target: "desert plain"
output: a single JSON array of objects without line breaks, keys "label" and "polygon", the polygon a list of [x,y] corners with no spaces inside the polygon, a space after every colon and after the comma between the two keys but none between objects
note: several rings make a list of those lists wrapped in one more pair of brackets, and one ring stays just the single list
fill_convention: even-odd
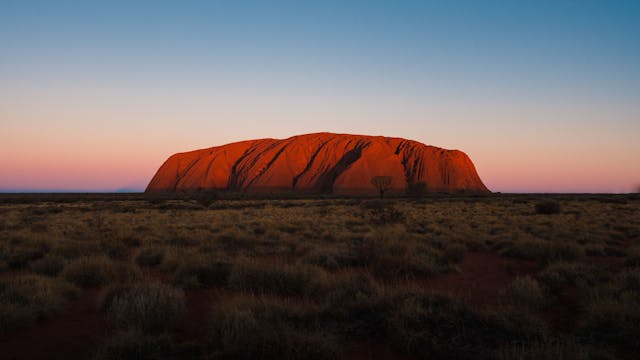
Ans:
[{"label": "desert plain", "polygon": [[512,195],[508,194],[399,196],[386,198],[326,196],[276,196],[220,193],[165,194],[0,194],[0,352],[3,358],[23,359],[66,358],[124,359],[222,358],[389,359],[633,359],[640,352],[637,337],[640,332],[640,195],[614,195]]}]

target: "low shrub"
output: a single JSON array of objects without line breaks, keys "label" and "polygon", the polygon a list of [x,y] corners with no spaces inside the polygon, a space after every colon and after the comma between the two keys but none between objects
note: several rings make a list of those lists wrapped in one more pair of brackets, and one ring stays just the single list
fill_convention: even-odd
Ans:
[{"label": "low shrub", "polygon": [[209,208],[212,204],[218,200],[219,200],[220,196],[218,192],[214,191],[202,191],[197,194],[193,195],[193,200],[194,200],[204,208]]},{"label": "low shrub", "polygon": [[104,297],[102,305],[116,325],[123,328],[139,329],[145,332],[150,332],[168,329],[174,326],[185,311],[185,296],[182,290],[158,283],[138,283],[112,287]]},{"label": "low shrub", "polygon": [[196,254],[184,248],[172,246],[168,247],[164,247],[164,254],[162,263],[160,265],[161,270],[169,273],[173,273],[176,269],[187,261],[187,260],[196,256]]},{"label": "low shrub", "polygon": [[313,249],[304,255],[301,260],[304,264],[315,265],[331,270],[335,270],[339,268],[358,265],[358,260],[356,256],[348,251],[347,249],[337,248],[339,246],[334,246],[329,248],[317,248]]},{"label": "low shrub", "polygon": [[405,221],[405,216],[403,212],[392,205],[386,205],[371,209],[368,214],[369,222],[374,225],[379,225],[394,224],[401,223]]},{"label": "low shrub", "polygon": [[203,287],[207,288],[221,286],[226,286],[232,269],[232,264],[229,260],[221,258],[195,255],[186,259],[175,267],[171,277],[172,283],[186,287]]},{"label": "low shrub", "polygon": [[101,251],[102,254],[106,254],[110,258],[116,260],[127,260],[129,256],[129,248],[125,245],[123,241],[117,241],[110,239],[111,240],[102,241],[100,245]]},{"label": "low shrub", "polygon": [[640,351],[640,344],[637,340],[637,336],[640,332],[640,269],[622,271],[614,279],[612,283],[593,292],[585,308],[585,315],[579,327],[579,333],[594,341],[604,344],[614,344],[631,351]]},{"label": "low shrub", "polygon": [[638,301],[640,305],[640,269],[624,270],[615,276],[615,291],[619,297],[629,297]]},{"label": "low shrub", "polygon": [[640,268],[640,247],[633,247],[629,249],[624,261],[623,265],[628,268]]},{"label": "low shrub", "polygon": [[536,239],[527,239],[508,244],[505,248],[500,251],[501,255],[512,257],[536,261],[542,264],[547,264],[556,261],[574,261],[584,257],[584,249],[576,243]]},{"label": "low shrub", "polygon": [[458,243],[448,243],[442,251],[442,258],[444,262],[451,263],[456,263],[460,261],[464,258],[464,254],[467,252],[467,248],[464,244]]},{"label": "low shrub", "polygon": [[527,312],[509,309],[494,310],[485,312],[478,310],[463,303],[458,299],[442,295],[409,293],[402,294],[393,301],[393,308],[387,318],[387,333],[395,344],[408,353],[420,357],[426,354],[434,358],[461,359],[493,359],[495,350],[502,341],[528,341],[544,338],[546,331],[545,322]]},{"label": "low shrub", "polygon": [[403,233],[385,232],[371,234],[364,238],[362,242],[353,250],[357,257],[359,264],[366,267],[370,272],[379,277],[386,279],[412,278],[420,276],[428,276],[439,273],[444,271],[446,267],[439,263],[439,254],[427,247],[419,245],[415,240]]},{"label": "low shrub", "polygon": [[211,325],[211,333],[212,345],[222,353],[222,357],[227,358],[252,359],[256,358],[275,359],[279,358],[288,359],[335,359],[339,357],[339,348],[335,339],[330,335],[322,332],[315,328],[313,319],[314,313],[313,309],[281,300],[265,298],[258,298],[250,296],[229,301],[213,309]]},{"label": "low shrub", "polygon": [[81,241],[69,239],[64,239],[55,243],[51,251],[52,254],[57,255],[70,260],[88,256],[97,256],[101,255],[102,251],[100,248],[98,243],[93,241]]},{"label": "low shrub", "polygon": [[553,338],[549,338],[541,341],[527,342],[515,342],[499,349],[496,354],[497,360],[570,360],[613,359],[615,358],[603,350],[579,343],[576,339],[568,338],[563,338],[557,339]]},{"label": "low shrub", "polygon": [[553,293],[557,293],[568,286],[575,286],[583,288],[590,288],[600,283],[610,280],[610,276],[602,269],[595,266],[583,263],[573,262],[567,262],[561,261],[549,265],[543,271],[539,273],[538,278],[547,289]]},{"label": "low shrub", "polygon": [[314,286],[318,286],[322,281],[326,279],[326,273],[317,267],[306,265],[280,265],[272,263],[255,261],[245,259],[235,263],[229,277],[229,284],[231,288],[238,290],[250,292],[257,294],[266,294],[270,293],[291,296],[303,296],[306,292],[311,291]]},{"label": "low shrub", "polygon": [[137,247],[141,246],[143,242],[139,237],[131,236],[127,236],[122,239],[122,243],[126,246],[131,247]]},{"label": "low shrub", "polygon": [[66,264],[66,260],[60,256],[48,254],[44,257],[33,261],[29,263],[29,267],[34,273],[51,276],[56,276],[62,271]]},{"label": "low shrub", "polygon": [[395,344],[408,353],[418,356],[423,356],[428,353],[430,357],[437,358],[463,359],[461,358],[489,359],[497,342],[483,316],[475,310],[452,298],[437,295],[419,294],[411,294],[398,300],[388,319],[388,333]]},{"label": "low shrub", "polygon": [[[393,206],[395,202],[391,200],[369,199],[368,200],[364,200],[359,203],[360,208],[364,210],[374,210],[383,208],[387,206]],[[326,206],[330,205],[330,203],[326,203],[328,204],[322,204],[320,205]]]},{"label": "low shrub", "polygon": [[4,240],[0,244],[0,260],[7,264],[11,269],[19,269],[25,267],[29,262],[44,257],[50,250],[50,246],[49,242],[38,238],[32,238],[17,237]]},{"label": "low shrub", "polygon": [[546,299],[544,291],[538,282],[538,281],[529,276],[522,277],[518,277],[511,282],[503,291],[503,298],[507,304],[522,307],[537,309],[541,307],[546,303],[545,299]]},{"label": "low shrub", "polygon": [[536,214],[545,214],[543,215],[557,214],[561,212],[561,206],[559,202],[551,200],[546,200],[548,201],[541,201],[536,203],[535,206],[535,210]]},{"label": "low shrub", "polygon": [[138,253],[135,258],[135,262],[140,265],[147,266],[155,266],[160,265],[163,261],[165,256],[165,252],[164,248],[160,247],[148,247],[141,249]]},{"label": "low shrub", "polygon": [[79,292],[77,288],[63,280],[35,275],[23,275],[0,281],[0,333],[28,325],[41,319],[47,318],[65,309],[73,299],[77,297]]},{"label": "low shrub", "polygon": [[142,278],[142,274],[138,268],[126,263],[115,262],[105,257],[81,257],[68,264],[60,275],[67,280],[81,287],[95,287],[104,285],[111,282],[132,282],[137,281]]},{"label": "low shrub", "polygon": [[640,332],[640,305],[638,302],[628,298],[622,298],[607,297],[593,300],[586,306],[585,315],[580,323],[578,333],[590,340],[588,341],[604,344],[614,344],[628,350],[636,351],[640,351],[640,345],[637,340],[637,337]]},{"label": "low shrub", "polygon": [[126,331],[118,332],[103,342],[94,356],[94,359],[99,360],[134,359],[176,359],[176,348],[170,337],[166,334],[154,335],[146,335],[137,330],[128,330]]},{"label": "low shrub", "polygon": [[346,338],[362,336],[380,336],[384,335],[386,318],[393,305],[393,299],[390,293],[380,286],[369,275],[352,273],[333,277],[315,294],[311,297],[323,307],[319,315],[319,320],[324,327],[329,329],[334,333]]},{"label": "low shrub", "polygon": [[507,342],[525,342],[540,341],[548,336],[548,328],[546,322],[525,308],[509,307],[497,308],[499,309],[490,310],[485,313],[486,318],[486,322],[489,328],[489,332],[495,337]]}]

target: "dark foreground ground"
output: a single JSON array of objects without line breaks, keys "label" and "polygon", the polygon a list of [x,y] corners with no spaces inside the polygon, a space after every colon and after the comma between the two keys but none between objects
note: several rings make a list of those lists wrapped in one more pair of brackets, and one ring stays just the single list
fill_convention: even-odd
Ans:
[{"label": "dark foreground ground", "polygon": [[331,198],[321,199],[217,199],[212,195],[148,196],[136,194],[38,195],[0,194],[0,359],[90,358],[109,359],[235,358],[472,359],[634,359],[640,354],[640,200],[637,195],[497,195],[479,197],[443,196],[383,200]]}]

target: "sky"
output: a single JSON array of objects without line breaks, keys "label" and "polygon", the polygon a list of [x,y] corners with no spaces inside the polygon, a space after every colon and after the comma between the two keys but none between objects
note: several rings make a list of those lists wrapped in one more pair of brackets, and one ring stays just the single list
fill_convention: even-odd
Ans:
[{"label": "sky", "polygon": [[413,1],[162,1],[60,1],[0,0],[0,192],[33,191],[142,191],[159,166],[173,153],[255,138],[277,138],[322,131],[402,137],[445,148],[463,150],[471,157],[483,182],[494,192],[630,192],[640,188],[640,1],[541,0]]}]

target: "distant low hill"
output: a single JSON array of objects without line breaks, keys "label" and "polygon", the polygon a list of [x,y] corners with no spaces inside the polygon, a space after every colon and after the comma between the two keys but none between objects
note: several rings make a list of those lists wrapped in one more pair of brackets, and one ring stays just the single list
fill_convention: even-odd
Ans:
[{"label": "distant low hill", "polygon": [[422,192],[465,192],[484,193],[489,192],[479,177],[471,160],[464,152],[457,150],[448,150],[401,138],[327,133],[316,133],[290,137],[286,139],[266,139],[250,140],[176,154],[169,157],[159,169],[147,187],[146,192],[170,192],[220,190],[255,192],[300,192],[346,194],[357,194],[376,193],[370,179],[376,176],[388,176],[392,177],[391,192],[405,191],[408,186],[418,184]]}]

